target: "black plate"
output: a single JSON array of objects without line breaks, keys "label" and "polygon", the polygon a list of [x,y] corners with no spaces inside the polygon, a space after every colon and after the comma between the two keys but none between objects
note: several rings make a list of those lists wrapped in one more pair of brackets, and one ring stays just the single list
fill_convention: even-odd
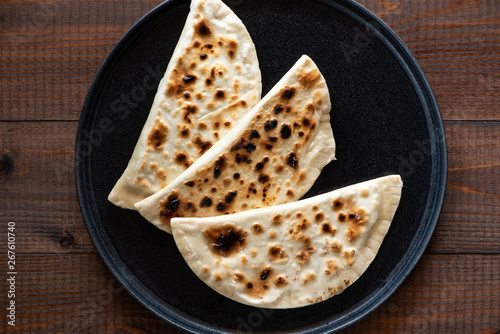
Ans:
[{"label": "black plate", "polygon": [[157,316],[187,331],[206,333],[252,330],[256,332],[299,331],[310,333],[323,333],[348,326],[373,310],[389,297],[408,275],[425,249],[436,224],[444,196],[446,176],[446,147],[443,127],[437,104],[427,81],[412,55],[395,34],[378,18],[353,1],[227,0],[228,4],[243,21],[255,43],[262,73],[263,93],[267,92],[304,53],[315,61],[326,80],[330,90],[332,103],[331,122],[337,144],[337,160],[326,167],[306,197],[343,186],[392,173],[402,174],[404,186],[401,202],[392,225],[375,260],[361,278],[341,294],[318,304],[292,310],[266,310],[243,305],[232,301],[213,291],[192,273],[178,252],[172,238],[144,220],[137,212],[120,209],[106,200],[108,194],[126,166],[147,115],[156,90],[156,85],[163,74],[178,39],[189,9],[188,1],[167,1],[150,12],[133,26],[116,45],[96,75],[83,106],[76,141],[76,177],[79,199],[83,216],[96,247],[110,270],[130,293]]}]

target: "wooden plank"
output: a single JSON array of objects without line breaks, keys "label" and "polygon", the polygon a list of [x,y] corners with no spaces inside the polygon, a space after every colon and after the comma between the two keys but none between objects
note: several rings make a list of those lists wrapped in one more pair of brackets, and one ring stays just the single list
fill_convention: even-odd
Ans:
[{"label": "wooden plank", "polygon": [[500,6],[495,5],[495,0],[439,0],[435,1],[391,0],[359,0],[360,3],[383,19],[399,36],[415,56],[431,84],[438,101],[444,120],[499,120],[500,116],[498,112],[500,85],[499,75],[500,71],[500,56],[498,45],[498,40],[500,17]]},{"label": "wooden plank", "polygon": [[[25,122],[0,122],[0,156],[7,157],[12,160],[13,169],[0,177],[0,200],[4,203],[1,208],[3,219],[16,222],[20,232],[18,241],[26,252],[96,252],[88,235],[79,210],[74,177],[74,141],[77,122],[45,122],[41,123]],[[427,252],[434,253],[500,253],[500,224],[500,177],[500,156],[493,152],[498,152],[500,145],[500,123],[470,123],[446,123],[446,129],[449,151],[449,169],[447,193],[441,216]]]},{"label": "wooden plank", "polygon": [[[181,333],[154,316],[131,297],[115,280],[96,254],[32,254],[19,256],[16,288],[17,322],[13,332],[26,333],[73,333],[77,332],[150,333]],[[480,333],[487,329],[499,329],[500,319],[500,255],[425,255],[401,287],[384,303],[370,315],[340,333]],[[5,305],[6,296],[2,294],[0,304]]]},{"label": "wooden plank", "polygon": [[[161,2],[157,0],[125,1],[102,0],[98,1],[50,1],[39,0],[26,2],[9,1],[0,3],[0,12],[2,16],[2,29],[0,33],[0,60],[2,67],[0,78],[0,120],[77,120],[89,86],[100,65],[115,43],[136,20]],[[437,97],[444,118],[448,120],[499,120],[499,115],[496,111],[499,101],[500,82],[498,75],[500,68],[500,55],[497,41],[500,10],[491,0],[479,1],[458,1],[453,0],[427,1],[395,0],[391,1],[361,0],[362,4],[379,15],[393,28],[414,54],[428,77]],[[234,7],[237,11],[237,0]]]},{"label": "wooden plank", "polygon": [[446,130],[448,153],[448,176],[445,200],[437,227],[427,251],[431,252],[500,253],[500,154],[500,123],[452,123],[446,122]]},{"label": "wooden plank", "polygon": [[1,216],[3,221],[12,221],[16,223],[19,249],[29,252],[96,252],[83,222],[77,198],[74,171],[74,143],[77,126],[77,122],[46,122],[40,123],[26,122],[0,123],[0,159],[5,167],[0,179]]},{"label": "wooden plank", "polygon": [[[16,296],[16,326],[10,330],[14,333],[118,333],[158,333],[162,331],[171,334],[183,332],[172,328],[149,312],[129,295],[111,274],[97,254],[32,254],[17,256]],[[1,295],[1,304],[6,305],[6,296]]]},{"label": "wooden plank", "polygon": [[18,235],[17,241],[19,248],[27,252],[96,252],[89,237],[82,219],[77,199],[74,172],[74,143],[77,126],[77,122],[46,122],[40,123],[24,122],[0,123],[0,158],[4,166],[4,170],[0,179],[1,216],[4,221],[15,221]]},{"label": "wooden plank", "polygon": [[86,95],[94,76],[107,55],[118,40],[139,18],[161,2],[157,0],[125,1],[51,1],[40,0],[36,1],[1,1],[0,6],[2,17],[2,28],[0,32],[0,63],[2,63],[2,73],[0,77],[0,120],[77,120]]},{"label": "wooden plank", "polygon": [[491,333],[497,333],[500,329],[500,257],[496,255],[425,255],[400,288],[379,308],[365,319],[340,333],[478,333],[484,333],[488,330],[495,330]]}]

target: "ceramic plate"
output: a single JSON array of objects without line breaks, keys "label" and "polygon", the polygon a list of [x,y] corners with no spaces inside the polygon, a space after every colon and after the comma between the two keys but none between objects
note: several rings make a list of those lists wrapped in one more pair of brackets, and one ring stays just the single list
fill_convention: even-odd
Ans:
[{"label": "ceramic plate", "polygon": [[322,333],[346,327],[372,311],[391,295],[412,270],[424,250],[435,227],[443,200],[446,178],[446,145],[440,113],[429,84],[414,58],[400,40],[381,20],[353,1],[273,0],[227,0],[226,2],[245,24],[255,44],[261,68],[264,94],[283,76],[302,54],[308,54],[315,62],[327,81],[332,101],[331,122],[337,145],[337,160],[327,165],[305,198],[344,186],[397,172],[402,176],[404,184],[401,202],[391,227],[374,261],[363,275],[344,292],[318,304],[291,310],[267,310],[239,304],[214,292],[191,272],[176,248],[173,238],[146,221],[135,211],[121,209],[108,202],[107,196],[126,166],[147,116],[156,91],[150,82],[159,82],[167,66],[189,11],[189,1],[166,1],[139,20],[117,43],[99,70],[90,88],[82,110],[76,141],[76,174],[78,195],[84,220],[97,249],[113,274],[134,297],[157,316],[186,331],[201,333],[213,333],[246,331],[261,332],[289,332]]}]

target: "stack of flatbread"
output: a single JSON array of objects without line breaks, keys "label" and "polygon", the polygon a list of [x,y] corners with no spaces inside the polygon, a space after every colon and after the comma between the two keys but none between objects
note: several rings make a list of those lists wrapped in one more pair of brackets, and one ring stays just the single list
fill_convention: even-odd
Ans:
[{"label": "stack of flatbread", "polygon": [[303,200],[299,200],[312,186],[326,164],[335,159],[335,143],[330,123],[330,96],[325,80],[314,62],[304,55],[261,100],[261,78],[255,47],[244,25],[230,9],[219,0],[193,0],[185,26],[158,90],[148,117],[127,167],[109,195],[109,200],[120,207],[138,210],[141,215],[159,228],[173,235],[180,252],[195,274],[217,292],[241,303],[271,308],[291,308],[319,302],[339,293],[361,276],[376,255],[398,207],[402,186],[401,178],[397,175],[386,176]]},{"label": "stack of flatbread", "polygon": [[218,0],[193,0],[190,12],[178,43],[159,86],[149,114],[127,167],[109,195],[109,200],[120,207],[134,209],[134,204],[158,191],[174,180],[221,138],[261,99],[261,76],[255,48],[250,36],[241,21],[228,7]]}]

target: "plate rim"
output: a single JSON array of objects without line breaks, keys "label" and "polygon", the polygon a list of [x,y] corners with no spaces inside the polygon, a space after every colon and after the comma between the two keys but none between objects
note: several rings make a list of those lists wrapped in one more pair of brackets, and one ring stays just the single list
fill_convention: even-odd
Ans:
[{"label": "plate rim", "polygon": [[[339,330],[352,325],[375,310],[399,288],[420,260],[435,230],[444,200],[447,176],[447,160],[446,139],[443,122],[437,101],[430,85],[422,69],[409,49],[391,28],[381,19],[362,5],[352,0],[314,0],[339,10],[364,26],[370,28],[397,59],[412,83],[423,109],[431,141],[431,166],[430,189],[423,217],[408,249],[386,279],[389,283],[373,293],[365,304],[357,305],[347,320],[342,316],[332,322],[323,324],[311,329],[304,329],[302,333],[323,333]],[[91,156],[84,153],[79,145],[84,139],[82,133],[89,119],[92,125],[95,114],[90,107],[91,101],[102,78],[112,65],[112,60],[122,54],[122,50],[132,43],[145,26],[153,25],[169,7],[178,4],[181,0],[166,0],[149,11],[133,24],[114,45],[99,68],[90,86],[81,110],[75,142],[75,178],[79,205],[86,228],[101,258],[113,275],[134,299],[159,318],[184,331],[194,333],[220,333],[221,329],[171,307],[157,296],[136,277],[121,259],[104,230],[92,201],[87,194],[93,192],[92,185],[86,172],[81,168]],[[296,329],[285,331],[297,333]],[[149,292],[146,299],[143,291]],[[401,266],[397,275],[393,273]],[[373,22],[377,27],[373,28]]]}]

